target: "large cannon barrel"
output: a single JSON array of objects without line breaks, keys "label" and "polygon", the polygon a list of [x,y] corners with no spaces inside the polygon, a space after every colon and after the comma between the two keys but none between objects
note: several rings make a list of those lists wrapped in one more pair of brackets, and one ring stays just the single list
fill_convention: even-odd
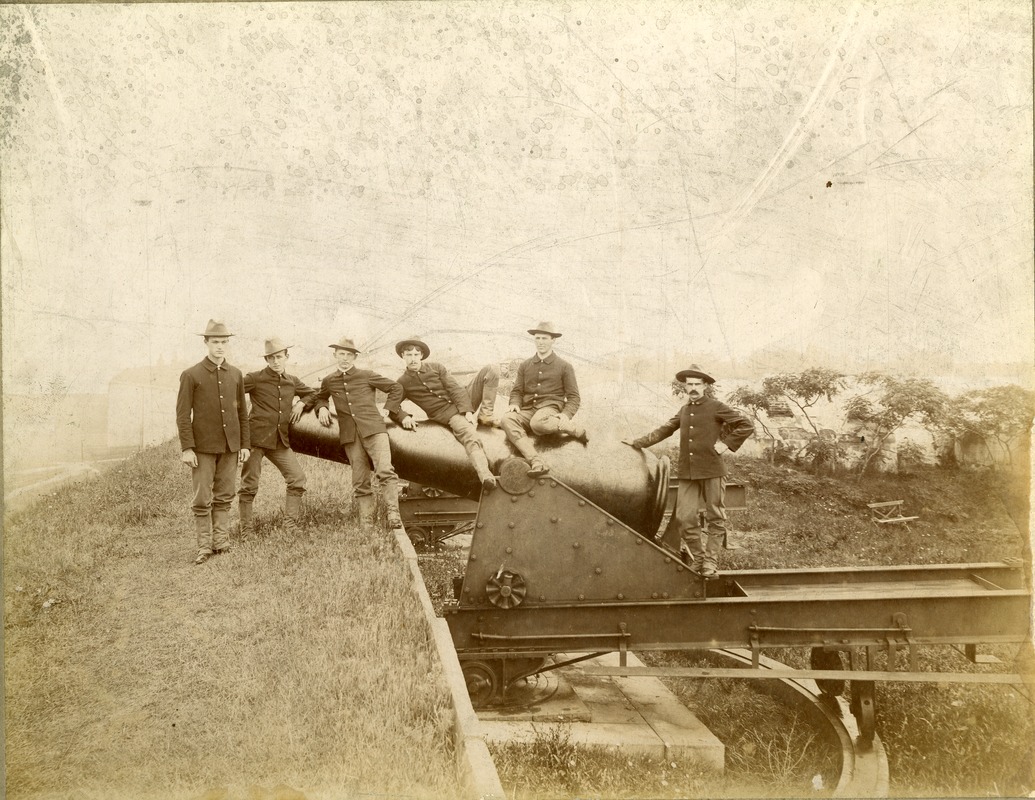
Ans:
[{"label": "large cannon barrel", "polygon": [[[591,440],[587,445],[564,437],[537,437],[536,446],[552,468],[548,477],[555,477],[638,532],[652,535],[657,529],[664,511],[668,482],[669,464],[667,458],[658,458],[648,451],[638,451],[619,442]],[[414,432],[389,423],[388,429],[393,465],[401,478],[477,500],[481,492],[478,477],[463,447],[446,427],[424,420]],[[344,448],[340,445],[337,421],[327,428],[320,425],[314,414],[307,414],[291,428],[290,439],[295,452],[348,464]],[[479,428],[478,433],[493,473],[498,474],[503,461],[517,455],[501,429]]]}]

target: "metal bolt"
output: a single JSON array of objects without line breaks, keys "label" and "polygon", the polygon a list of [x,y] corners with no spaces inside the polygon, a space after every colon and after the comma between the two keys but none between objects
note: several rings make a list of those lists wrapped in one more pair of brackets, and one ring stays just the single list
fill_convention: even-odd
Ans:
[{"label": "metal bolt", "polygon": [[551,486],[552,488],[556,488],[558,484],[557,483],[556,481],[551,481]]},{"label": "metal bolt", "polygon": [[598,568],[595,568],[595,574],[600,574],[602,573],[602,569],[600,567],[596,567]]},{"label": "metal bolt", "polygon": [[702,596],[701,595],[700,591],[696,591],[692,594],[695,598],[699,598]]},{"label": "metal bolt", "polygon": [[583,594],[579,594],[578,597],[579,600],[583,600],[585,599],[585,595]]},{"label": "metal bolt", "polygon": [[667,557],[666,556],[664,563],[671,563],[671,558]]},{"label": "metal bolt", "polygon": [[513,503],[517,503],[518,501],[518,497],[514,496],[511,497],[511,502]]},{"label": "metal bolt", "polygon": [[506,547],[505,550],[505,552],[509,554],[513,552],[512,548],[510,547]]},{"label": "metal bolt", "polygon": [[557,523],[558,521],[558,517],[551,517],[550,520],[553,523]]},{"label": "metal bolt", "polygon": [[573,548],[577,549],[580,547],[580,543],[576,541],[576,542],[573,543]]},{"label": "metal bolt", "polygon": [[658,598],[658,594],[656,592],[651,594],[652,599],[656,599]]},{"label": "metal bolt", "polygon": [[669,598],[669,594],[666,592],[662,593],[662,599],[667,599]]},{"label": "metal bolt", "polygon": [[584,500],[580,500],[579,502],[579,506],[582,507],[583,507],[587,504],[586,503]]},{"label": "metal bolt", "polygon": [[539,479],[538,482],[538,484],[542,486],[546,484],[546,483],[545,479]]},{"label": "metal bolt", "polygon": [[624,595],[623,593],[619,593],[617,596],[617,599],[621,600],[625,600]]},{"label": "metal bolt", "polygon": [[534,490],[530,490],[528,493],[529,498],[530,497],[534,497],[535,496],[535,492]]},{"label": "metal bolt", "polygon": [[611,519],[607,519],[606,521],[606,525],[608,526],[612,526],[613,524],[613,520]]},{"label": "metal bolt", "polygon": [[515,528],[515,523],[513,522],[509,522],[508,524],[508,528],[512,529]]},{"label": "metal bolt", "polygon": [[478,522],[476,526],[476,527],[480,528],[484,528],[485,527],[485,523],[483,522]]},{"label": "metal bolt", "polygon": [[475,555],[471,555],[470,558],[471,561],[475,561],[477,560],[477,556]]},{"label": "metal bolt", "polygon": [[539,598],[540,601],[545,601],[545,595],[540,595]]}]

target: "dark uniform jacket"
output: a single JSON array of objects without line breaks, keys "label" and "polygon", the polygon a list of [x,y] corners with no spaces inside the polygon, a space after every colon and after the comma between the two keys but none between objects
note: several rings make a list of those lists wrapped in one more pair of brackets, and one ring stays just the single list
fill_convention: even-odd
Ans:
[{"label": "dark uniform jacket", "polygon": [[[467,391],[452,377],[444,366],[438,363],[424,361],[417,373],[407,370],[396,380],[404,390],[404,399],[409,399],[424,411],[430,420],[446,425],[454,415],[470,413],[473,409]],[[400,412],[395,418],[398,422],[407,415]]]},{"label": "dark uniform jacket", "polygon": [[754,425],[744,414],[713,398],[705,398],[699,401],[686,403],[670,420],[647,435],[634,440],[636,447],[648,447],[667,438],[678,429],[680,433],[680,449],[677,478],[697,480],[726,476],[725,467],[721,457],[714,448],[723,432],[723,425],[728,426],[721,440],[734,452],[754,433]]},{"label": "dark uniform jacket", "polygon": [[387,393],[388,397],[384,407],[392,414],[398,414],[404,391],[398,383],[372,371],[353,367],[347,374],[337,370],[323,378],[315,406],[317,410],[328,407],[330,397],[335,402],[341,443],[350,443],[359,438],[387,431],[383,419],[375,403],[377,388]]},{"label": "dark uniform jacket", "polygon": [[256,448],[275,449],[290,447],[289,431],[293,402],[295,395],[301,398],[307,412],[315,404],[318,390],[303,383],[298,377],[287,374],[279,374],[267,367],[244,375],[244,392],[250,395],[252,406],[249,419],[251,445]]},{"label": "dark uniform jacket", "polygon": [[218,366],[208,357],[181,373],[176,406],[177,427],[182,452],[191,448],[196,452],[215,454],[237,451],[250,448],[249,425],[246,409],[243,376],[240,370],[229,365],[225,360]]},{"label": "dark uniform jacket", "polygon": [[523,409],[538,409],[548,406],[554,407],[570,418],[574,416],[580,405],[580,397],[573,366],[553,352],[545,359],[540,359],[538,353],[520,364],[509,400],[510,405],[516,405]]}]

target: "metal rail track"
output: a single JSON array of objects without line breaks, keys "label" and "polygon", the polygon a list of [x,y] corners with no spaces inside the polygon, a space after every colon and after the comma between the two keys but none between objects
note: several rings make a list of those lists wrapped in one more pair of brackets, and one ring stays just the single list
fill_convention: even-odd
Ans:
[{"label": "metal rail track", "polygon": [[[842,697],[833,698],[822,693],[813,679],[780,678],[755,682],[755,688],[790,706],[798,705],[804,709],[814,727],[825,734],[829,741],[836,741],[841,753],[841,770],[839,779],[833,793],[834,797],[888,797],[889,781],[888,763],[885,750],[878,736],[874,734],[869,745],[864,741],[846,700]],[[709,653],[748,668],[752,667],[752,652],[747,649],[713,649]],[[758,667],[763,670],[775,670],[788,669],[783,663],[761,656]]]}]

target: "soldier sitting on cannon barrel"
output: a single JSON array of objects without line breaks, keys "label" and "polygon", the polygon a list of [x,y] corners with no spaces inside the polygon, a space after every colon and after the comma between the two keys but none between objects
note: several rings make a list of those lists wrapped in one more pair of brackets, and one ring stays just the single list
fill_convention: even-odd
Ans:
[{"label": "soldier sitting on cannon barrel", "polygon": [[[403,387],[404,398],[412,401],[425,412],[430,420],[447,426],[464,448],[476,471],[483,490],[493,490],[497,480],[490,470],[484,448],[476,433],[476,420],[486,424],[493,423],[491,412],[499,380],[499,369],[494,365],[487,365],[480,370],[465,390],[441,363],[426,361],[431,352],[429,346],[417,336],[398,342],[395,346],[396,352],[405,361],[405,370],[396,382]],[[417,424],[412,415],[397,410],[391,417],[405,429],[415,431]],[[478,408],[490,411],[476,417]]]},{"label": "soldier sitting on cannon barrel", "polygon": [[588,437],[586,429],[572,420],[580,405],[581,401],[573,366],[554,352],[554,341],[562,335],[551,322],[541,322],[536,328],[527,330],[534,338],[536,355],[522,362],[518,369],[515,383],[510,395],[509,406],[501,425],[509,441],[530,464],[529,475],[535,477],[549,473],[549,467],[537,452],[528,435],[528,431],[538,435],[560,433],[587,443]]}]

